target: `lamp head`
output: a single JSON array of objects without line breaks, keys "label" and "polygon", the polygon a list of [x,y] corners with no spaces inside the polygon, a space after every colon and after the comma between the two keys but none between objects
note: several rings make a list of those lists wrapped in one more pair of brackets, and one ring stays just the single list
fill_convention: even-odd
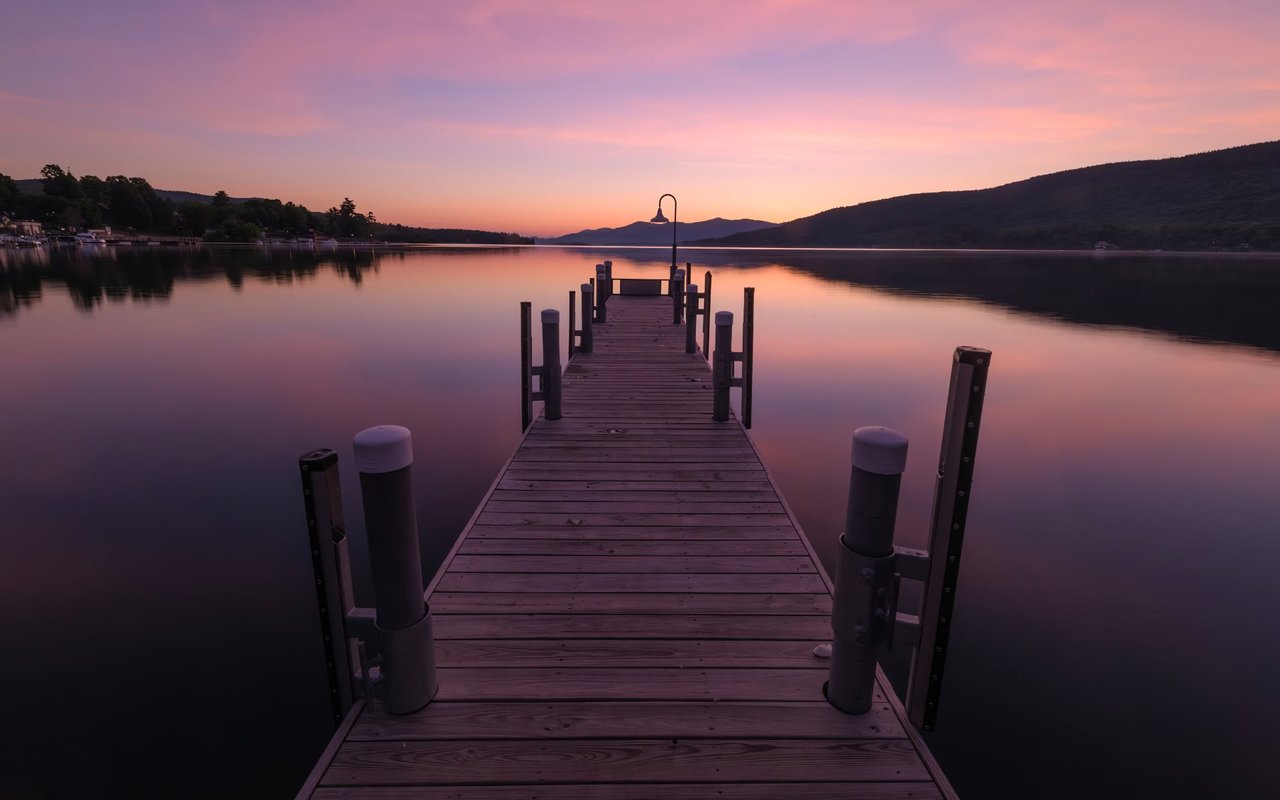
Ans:
[{"label": "lamp head", "polygon": [[664,215],[660,206],[659,207],[654,217],[649,221],[652,223],[667,223],[668,219]]}]

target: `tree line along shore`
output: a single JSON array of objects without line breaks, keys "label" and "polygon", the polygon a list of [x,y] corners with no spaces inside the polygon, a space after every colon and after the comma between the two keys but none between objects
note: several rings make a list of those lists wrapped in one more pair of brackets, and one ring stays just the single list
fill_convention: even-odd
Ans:
[{"label": "tree line along shore", "polygon": [[516,234],[473,230],[424,228],[379,222],[371,212],[360,212],[350,197],[323,212],[314,212],[303,205],[266,198],[234,199],[221,189],[212,196],[156,190],[142,177],[84,175],[77,177],[57,164],[45,165],[38,180],[19,181],[0,173],[0,222],[15,226],[19,221],[38,222],[45,234],[109,228],[132,233],[195,238],[209,242],[254,242],[269,238],[322,237],[340,240],[415,243],[533,244],[533,239]]}]

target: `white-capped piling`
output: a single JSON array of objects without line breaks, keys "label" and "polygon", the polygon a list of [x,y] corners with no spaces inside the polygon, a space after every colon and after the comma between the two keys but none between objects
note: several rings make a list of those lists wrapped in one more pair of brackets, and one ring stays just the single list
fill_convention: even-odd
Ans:
[{"label": "white-capped piling", "polygon": [[355,463],[359,474],[375,601],[375,626],[382,658],[386,709],[393,714],[409,714],[426,706],[437,691],[437,684],[429,608],[424,600],[419,540],[411,477],[412,445],[409,429],[393,425],[381,425],[361,431],[354,438]]},{"label": "white-capped piling", "polygon": [[893,538],[901,477],[906,465],[908,441],[904,435],[890,428],[873,426],[858,428],[853,434],[851,470],[844,532],[840,538],[832,616],[833,643],[826,697],[831,704],[845,713],[864,713],[870,709],[875,680],[878,647],[890,634],[895,609],[893,578],[894,553]]}]

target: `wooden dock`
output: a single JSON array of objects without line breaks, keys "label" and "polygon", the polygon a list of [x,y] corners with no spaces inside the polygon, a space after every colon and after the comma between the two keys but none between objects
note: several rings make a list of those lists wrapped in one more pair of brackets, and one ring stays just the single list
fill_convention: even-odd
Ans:
[{"label": "wooden dock", "polygon": [[711,372],[701,354],[685,354],[683,325],[674,325],[667,298],[614,296],[608,302],[608,324],[596,326],[593,353],[575,355],[563,375],[563,419],[536,419],[427,590],[434,623],[439,693],[426,709],[404,717],[387,714],[376,699],[355,703],[298,797],[339,798],[561,798],[790,798],[951,798],[955,795],[881,675],[873,710],[859,717],[838,712],[822,697],[829,661],[813,656],[814,646],[830,640],[831,584],[740,423],[711,421]]}]

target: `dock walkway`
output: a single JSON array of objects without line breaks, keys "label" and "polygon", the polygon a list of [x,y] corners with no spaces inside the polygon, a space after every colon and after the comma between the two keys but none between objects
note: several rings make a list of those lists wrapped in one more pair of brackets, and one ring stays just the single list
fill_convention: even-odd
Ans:
[{"label": "dock walkway", "polygon": [[575,355],[564,374],[562,420],[536,419],[428,589],[434,624],[440,693],[426,709],[404,717],[386,714],[375,700],[355,704],[299,796],[319,798],[559,798],[790,798],[939,798],[955,796],[882,681],[870,713],[846,716],[826,703],[821,692],[829,662],[812,655],[813,646],[830,640],[830,584],[740,423],[711,421],[711,373],[703,356],[684,353],[684,326],[674,325],[666,298],[612,296],[606,324],[595,326],[594,353]]}]

